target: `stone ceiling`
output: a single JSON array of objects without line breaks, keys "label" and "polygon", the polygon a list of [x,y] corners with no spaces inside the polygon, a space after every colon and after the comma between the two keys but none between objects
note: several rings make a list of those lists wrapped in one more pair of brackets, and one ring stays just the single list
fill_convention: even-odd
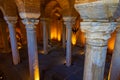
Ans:
[{"label": "stone ceiling", "polygon": [[[59,16],[57,17],[62,16],[78,16],[78,14],[76,10],[74,8],[74,4],[75,2],[78,3],[76,2],[81,3],[90,2],[99,1],[97,0],[75,0],[77,1],[73,0],[0,0],[0,9],[2,9],[3,14],[6,16],[18,16],[18,13],[21,12],[27,12],[34,13],[38,13],[43,17],[48,17]],[[106,1],[108,0],[104,0]],[[16,5],[17,3],[17,7]]]},{"label": "stone ceiling", "polygon": [[[4,9],[5,15],[10,16],[15,16],[15,13],[18,17],[18,11],[21,12],[34,12],[32,13],[36,12],[40,12],[41,16],[46,17],[53,17],[53,15],[60,16],[58,15],[63,16],[73,16],[73,14],[75,14],[74,16],[78,15],[74,8],[74,2],[76,1],[72,0],[15,0],[14,2],[14,0],[0,0],[0,7],[2,7]],[[35,5],[39,5],[37,7],[40,7],[40,10],[38,10]],[[15,1],[16,1],[16,3],[15,5]],[[17,7],[16,5],[17,4]]]}]

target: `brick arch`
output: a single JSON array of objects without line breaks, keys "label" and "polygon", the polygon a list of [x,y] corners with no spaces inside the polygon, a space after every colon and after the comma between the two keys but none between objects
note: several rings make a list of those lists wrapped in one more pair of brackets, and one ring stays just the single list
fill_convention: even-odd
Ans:
[{"label": "brick arch", "polygon": [[58,10],[58,12],[59,12],[63,15],[68,13],[70,8],[70,5],[68,0],[54,0],[50,1],[47,5],[46,3],[45,11],[46,15],[50,14],[51,11],[52,13],[56,10]]},{"label": "brick arch", "polygon": [[[51,1],[46,5],[46,7],[45,7],[45,16],[50,17],[52,12],[53,12],[53,10],[55,10],[57,6],[58,7],[57,5],[59,5],[59,3],[56,0],[53,0]],[[60,6],[59,7],[60,7]]]},{"label": "brick arch", "polygon": [[3,14],[4,17],[6,15],[5,12],[5,11],[1,5],[0,8],[0,9]]}]

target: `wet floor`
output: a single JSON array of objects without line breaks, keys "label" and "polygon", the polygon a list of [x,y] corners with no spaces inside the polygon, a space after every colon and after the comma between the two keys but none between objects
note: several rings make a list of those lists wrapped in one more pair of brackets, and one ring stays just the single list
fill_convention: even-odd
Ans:
[{"label": "wet floor", "polygon": [[[49,53],[46,55],[42,54],[42,45],[40,45],[39,44],[38,49],[39,55],[38,53],[39,59],[39,65],[41,80],[83,80],[84,61],[84,49],[78,46],[76,46],[72,47],[72,63],[70,67],[66,67],[65,62],[65,49],[64,49],[60,47],[51,47],[51,49],[49,49]],[[29,80],[29,69],[28,62],[27,47],[25,46],[19,51],[21,59],[21,60],[20,64],[16,65],[13,65],[12,62],[12,57],[11,53],[1,53],[0,56],[0,80]],[[110,63],[111,55],[107,55],[106,65],[105,70],[105,76],[109,75],[108,74]]]}]

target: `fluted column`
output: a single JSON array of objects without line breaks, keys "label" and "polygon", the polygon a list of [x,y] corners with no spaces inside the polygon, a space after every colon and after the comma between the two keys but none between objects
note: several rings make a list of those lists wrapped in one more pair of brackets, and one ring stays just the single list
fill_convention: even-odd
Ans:
[{"label": "fluted column", "polygon": [[16,36],[15,25],[17,21],[17,18],[15,17],[8,17],[10,18],[5,17],[4,18],[6,21],[8,25],[10,37],[11,46],[12,50],[13,64],[15,65],[19,63],[20,62],[20,58],[18,49]]},{"label": "fluted column", "polygon": [[27,37],[28,50],[29,62],[30,77],[30,80],[39,80],[39,72],[38,57],[37,44],[36,35],[35,27],[36,29],[35,24],[36,24],[40,21],[39,20],[31,19],[24,19],[22,22],[24,23],[26,27]]},{"label": "fluted column", "polygon": [[62,37],[62,47],[65,48],[66,44],[66,28],[64,24],[63,24]]},{"label": "fluted column", "polygon": [[43,27],[43,44],[44,54],[48,54],[48,35],[47,22],[47,18],[41,18],[41,20]]},{"label": "fluted column", "polygon": [[111,69],[110,76],[110,80],[119,80],[120,78],[120,25],[119,25],[116,30],[116,38],[114,50],[111,63]]},{"label": "fluted column", "polygon": [[84,72],[84,76],[83,80],[104,80],[104,72],[105,62],[106,56],[107,46],[108,40],[110,37],[110,33],[113,32],[114,28],[115,30],[116,23],[114,22],[81,22],[81,29],[84,33],[85,31],[86,42],[86,46],[85,59]]},{"label": "fluted column", "polygon": [[72,27],[73,26],[75,19],[75,17],[65,17],[63,18],[64,20],[64,25],[65,23],[67,30],[68,28],[67,32],[68,36],[67,34],[67,39],[66,52],[66,65],[68,68],[71,64],[71,41]]}]

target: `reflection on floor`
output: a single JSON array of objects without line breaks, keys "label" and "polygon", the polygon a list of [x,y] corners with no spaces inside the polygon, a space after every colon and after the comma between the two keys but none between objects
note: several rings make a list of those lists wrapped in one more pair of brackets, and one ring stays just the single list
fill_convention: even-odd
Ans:
[{"label": "reflection on floor", "polygon": [[[53,48],[49,51],[48,55],[44,55],[41,53],[40,53],[42,49],[42,45],[40,45],[38,46],[39,50],[39,66],[40,70],[41,80],[83,80],[84,57],[84,49],[77,46],[74,46],[72,49],[72,63],[71,67],[66,67],[65,64],[65,49],[64,49],[60,47],[51,47]],[[12,63],[12,58],[11,54],[5,54],[1,53],[0,56],[0,80],[29,80],[29,76],[28,61],[27,48],[25,45],[20,51],[21,63],[15,66]],[[111,55],[107,55],[106,65],[105,70],[105,78],[108,74],[109,67],[110,65]]]}]

